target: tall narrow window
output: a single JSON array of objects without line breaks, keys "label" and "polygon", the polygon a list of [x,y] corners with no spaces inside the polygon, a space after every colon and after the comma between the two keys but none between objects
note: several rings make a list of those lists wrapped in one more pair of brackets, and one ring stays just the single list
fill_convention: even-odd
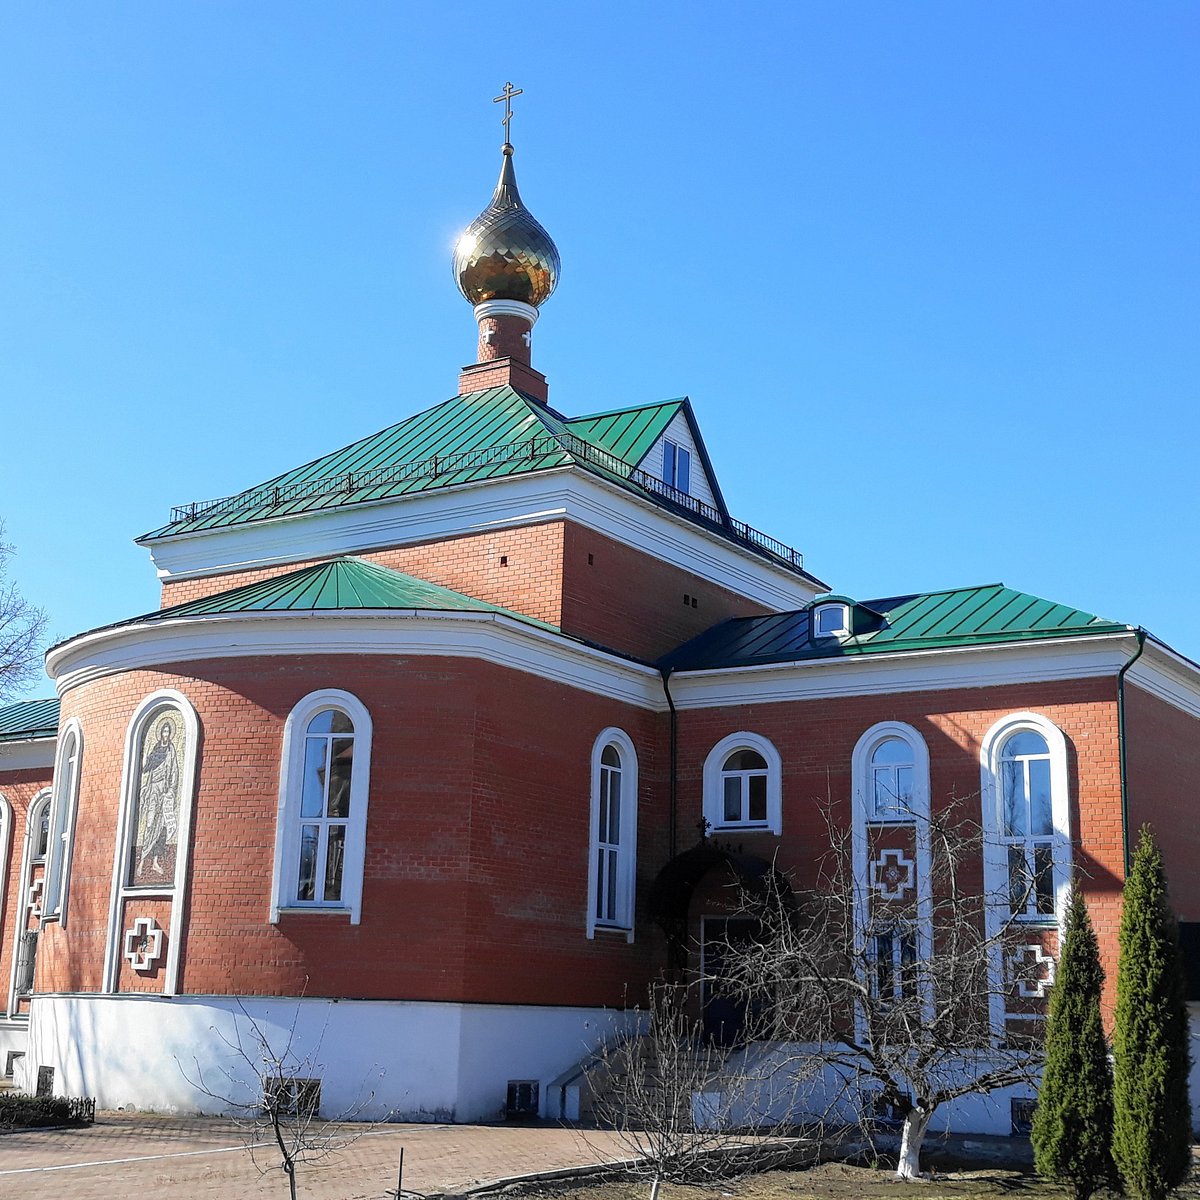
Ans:
[{"label": "tall narrow window", "polygon": [[1051,790],[1051,762],[1048,744],[1042,735],[1032,730],[1021,730],[1008,737],[1002,746],[1000,756],[1001,834],[1006,848],[1009,904],[1014,914],[1035,918],[1054,915],[1055,909],[1054,870],[1054,827]]},{"label": "tall narrow window", "polygon": [[686,448],[668,440],[664,440],[664,481],[670,486],[683,493],[690,493],[690,453]]},{"label": "tall narrow window", "polygon": [[876,819],[908,819],[914,815],[914,790],[915,754],[908,741],[899,737],[887,737],[878,743],[871,755],[871,776],[870,789],[873,814]]},{"label": "tall narrow window", "polygon": [[371,724],[366,708],[349,693],[332,690],[313,693],[295,706],[285,726],[271,919],[278,920],[281,911],[319,909],[347,912],[353,924],[360,919],[368,794]]},{"label": "tall narrow window", "polygon": [[47,860],[43,893],[42,915],[45,920],[65,920],[82,752],[82,738],[77,720],[71,720],[60,734],[54,777],[53,798],[48,814],[45,855]]},{"label": "tall narrow window", "polygon": [[592,794],[590,817],[588,936],[603,928],[625,930],[632,936],[634,920],[634,884],[636,872],[637,762],[635,750],[628,736],[620,729],[608,729],[601,734],[594,745],[592,759]]},{"label": "tall narrow window", "polygon": [[770,741],[756,734],[745,732],[728,736],[711,749],[704,766],[704,818],[713,830],[729,829],[762,830],[778,834],[782,825],[782,764],[778,752]]}]

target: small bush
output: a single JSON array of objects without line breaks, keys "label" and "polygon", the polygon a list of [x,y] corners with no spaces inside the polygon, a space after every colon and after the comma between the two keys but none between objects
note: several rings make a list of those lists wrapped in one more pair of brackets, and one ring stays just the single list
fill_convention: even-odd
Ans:
[{"label": "small bush", "polygon": [[71,1120],[71,1105],[68,1099],[59,1097],[33,1096],[22,1093],[0,1093],[0,1127],[16,1127],[33,1128],[69,1124]]}]

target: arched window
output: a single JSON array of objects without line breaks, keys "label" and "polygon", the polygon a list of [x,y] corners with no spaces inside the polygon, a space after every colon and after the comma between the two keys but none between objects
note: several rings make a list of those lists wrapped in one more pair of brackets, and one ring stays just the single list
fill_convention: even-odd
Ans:
[{"label": "arched window", "polygon": [[365,707],[349,693],[329,689],[308,695],[293,709],[285,726],[271,919],[278,920],[281,910],[322,908],[347,911],[353,924],[360,920],[372,723]]},{"label": "arched window", "polygon": [[82,734],[77,719],[71,719],[60,733],[54,776],[53,798],[47,815],[46,844],[43,852],[47,860],[43,893],[43,919],[65,922],[82,755]]},{"label": "arched window", "polygon": [[634,890],[636,870],[637,800],[637,758],[632,742],[622,730],[611,728],[602,732],[593,746],[590,820],[588,936],[592,937],[597,928],[627,930],[631,940],[634,923]]},{"label": "arched window", "polygon": [[704,815],[711,829],[759,829],[777,834],[781,832],[781,759],[774,746],[758,734],[741,732],[722,739],[709,753],[704,766]]}]

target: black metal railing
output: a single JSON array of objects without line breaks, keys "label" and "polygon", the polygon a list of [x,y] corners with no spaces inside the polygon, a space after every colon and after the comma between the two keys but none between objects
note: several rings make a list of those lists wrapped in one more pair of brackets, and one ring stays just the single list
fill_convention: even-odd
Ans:
[{"label": "black metal railing", "polygon": [[635,485],[676,510],[798,569],[804,565],[801,552],[741,521],[726,517],[720,510],[570,433],[550,434],[514,442],[361,471],[353,471],[285,485],[269,485],[222,498],[176,506],[171,510],[171,524],[194,521],[201,518],[253,513],[252,520],[268,519],[280,507],[293,506],[302,510],[309,502],[345,497],[333,505],[363,501],[374,491],[381,491],[415,479],[467,475],[491,466],[531,463],[565,453]]},{"label": "black metal railing", "polygon": [[15,992],[17,996],[27,996],[32,994],[35,974],[38,937],[38,930],[28,930],[21,934],[18,941],[15,977]]}]

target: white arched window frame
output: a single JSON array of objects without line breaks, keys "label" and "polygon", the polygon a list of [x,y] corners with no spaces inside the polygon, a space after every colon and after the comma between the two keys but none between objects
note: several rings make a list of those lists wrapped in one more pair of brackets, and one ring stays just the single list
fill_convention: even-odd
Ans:
[{"label": "white arched window frame", "polygon": [[7,1010],[10,1014],[15,1011],[17,1004],[17,975],[20,956],[21,939],[26,931],[26,914],[30,898],[29,892],[33,868],[36,863],[44,860],[44,854],[40,849],[43,819],[48,818],[52,790],[46,788],[36,794],[30,802],[26,817],[15,913],[12,948],[12,965],[8,990]]},{"label": "white arched window frame", "polygon": [[[932,914],[933,910],[930,823],[931,803],[929,753],[923,737],[914,727],[903,722],[885,721],[872,726],[861,735],[852,754],[852,855],[854,875],[857,949],[876,964],[876,975],[902,981],[910,950],[915,952],[918,979],[923,981],[926,1006],[931,1009],[933,999],[927,976],[918,969],[933,953]],[[869,927],[872,910],[873,864],[869,861],[870,827],[912,826],[915,850],[916,926],[874,931]],[[911,770],[904,804],[895,802],[897,770],[901,765]],[[898,742],[906,753],[886,753],[895,749]],[[877,962],[880,953],[889,956],[886,963]],[[868,942],[869,938],[879,943],[878,947]]]},{"label": "white arched window frame", "polygon": [[[337,689],[324,689],[305,696],[292,710],[285,723],[282,754],[270,916],[271,922],[278,922],[282,913],[292,911],[346,913],[352,925],[360,923],[365,855],[372,731],[372,722],[367,709],[353,694]],[[303,900],[298,896],[304,826],[314,824],[313,818],[302,817],[302,807],[306,744],[313,719],[328,710],[343,714],[352,725],[353,750],[348,809],[344,822],[344,836],[340,897],[333,901],[318,897]]]},{"label": "white arched window frame", "polygon": [[[758,734],[743,731],[726,736],[712,748],[705,761],[703,775],[703,814],[712,833],[727,830],[760,830],[779,835],[782,831],[782,763],[779,753],[770,741]],[[765,819],[751,819],[751,809],[749,804],[750,776],[758,773],[738,770],[725,771],[726,763],[734,755],[743,750],[753,751],[765,761]],[[726,776],[737,777],[737,787],[743,797],[740,819],[734,820],[726,817]]]},{"label": "white arched window frame", "polygon": [[[173,995],[178,991],[182,933],[190,859],[190,833],[194,803],[200,726],[195,710],[186,696],[175,689],[162,689],[144,697],[136,707],[127,726],[124,748],[121,802],[113,864],[108,937],[105,965],[105,991],[116,992],[121,959],[121,945],[125,931],[121,917],[127,896],[172,900],[167,954],[163,979],[163,995]],[[182,722],[185,741],[177,785],[178,803],[175,837],[176,855],[173,881],[160,887],[129,884],[129,861],[137,831],[134,825],[136,791],[141,774],[139,753],[146,730],[168,712],[177,713]]]},{"label": "white arched window frame", "polygon": [[[983,739],[980,750],[982,814],[984,833],[984,883],[987,905],[989,937],[997,937],[1006,926],[1028,925],[1032,928],[1061,928],[1069,891],[1071,867],[1070,805],[1067,740],[1061,730],[1042,714],[1027,711],[1011,713],[995,722]],[[1027,731],[1038,734],[1047,746],[1052,832],[1044,837],[1031,834],[1015,836],[1006,828],[1004,765],[1006,746],[1014,736]],[[1031,861],[1037,845],[1047,846],[1052,860],[1049,868],[1053,884],[1053,912],[1035,912],[1028,903],[1014,912],[1010,876],[1019,854]],[[992,1028],[1001,1030],[1005,1017],[1002,980],[1005,967],[997,953],[993,966]]]},{"label": "white arched window frame", "polygon": [[77,718],[71,718],[59,733],[53,780],[49,835],[43,893],[42,920],[66,923],[70,877],[83,751],[82,729]]},{"label": "white arched window frame", "polygon": [[638,802],[638,761],[633,743],[625,732],[615,727],[605,729],[594,742],[591,759],[591,797],[589,823],[587,936],[593,938],[597,929],[625,930],[628,942],[633,940],[634,928]]}]

